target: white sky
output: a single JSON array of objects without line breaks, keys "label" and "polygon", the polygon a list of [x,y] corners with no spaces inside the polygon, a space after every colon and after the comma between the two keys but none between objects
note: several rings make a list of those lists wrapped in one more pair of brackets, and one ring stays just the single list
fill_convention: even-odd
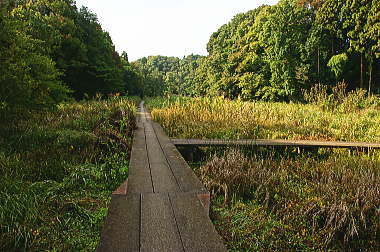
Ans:
[{"label": "white sky", "polygon": [[77,6],[87,6],[92,12],[96,13],[100,22],[105,30],[109,32],[118,52],[126,51],[131,62],[144,56],[155,55],[174,56],[181,57],[192,53],[203,55],[207,55],[206,46],[208,41],[212,33],[216,31],[222,25],[230,21],[232,17],[239,13],[253,9],[263,4],[274,5],[278,0],[171,0],[77,0]]}]

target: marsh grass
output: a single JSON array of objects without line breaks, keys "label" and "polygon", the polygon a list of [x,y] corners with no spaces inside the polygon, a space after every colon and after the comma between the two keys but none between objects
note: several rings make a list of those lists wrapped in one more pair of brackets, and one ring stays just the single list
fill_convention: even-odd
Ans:
[{"label": "marsh grass", "polygon": [[246,155],[242,150],[232,149],[223,154],[219,153],[212,158],[207,163],[196,170],[199,176],[208,189],[213,193],[214,197],[212,209],[214,221],[218,231],[223,236],[230,250],[321,250],[325,249],[354,250],[365,248],[369,250],[379,250],[380,243],[380,160],[378,151],[365,155],[361,153],[349,154],[342,151],[326,153],[303,154],[299,156],[284,155],[280,157],[270,151],[266,153]]},{"label": "marsh grass", "polygon": [[287,103],[249,102],[238,100],[231,101],[220,97],[212,98],[155,98],[147,99],[147,104],[150,108],[153,119],[160,123],[171,137],[184,138],[195,138],[242,139],[246,138],[253,139],[261,138],[266,139],[322,140],[362,141],[369,142],[380,142],[380,101],[379,97],[364,98],[353,93],[345,96],[342,103],[336,103],[334,109],[326,109],[318,103],[305,104]]},{"label": "marsh grass", "polygon": [[[228,150],[221,148],[198,148],[197,151],[201,165],[193,165],[195,171],[213,195],[211,217],[218,231],[224,238],[230,251],[298,251],[345,250],[356,251],[364,248],[370,251],[379,251],[380,244],[380,151],[362,150],[334,150],[304,151],[300,153],[293,148],[276,149],[232,146]],[[346,93],[342,83],[328,92],[326,87],[316,87],[304,95],[309,104],[231,101],[220,97],[214,98],[186,98],[182,97],[152,98],[147,100],[153,119],[159,122],[171,137],[180,138],[202,138],[236,139],[243,138],[330,140],[380,142],[380,115],[379,98],[375,96],[368,97],[364,92],[359,90]]]},{"label": "marsh grass", "polygon": [[62,105],[56,110],[30,113],[24,118],[12,118],[12,121],[1,121],[0,129],[0,250],[5,251],[35,250],[82,251],[93,251],[98,243],[101,227],[106,214],[111,192],[127,178],[132,132],[135,126],[135,111],[137,99],[128,98],[113,98],[108,100],[88,101]]},{"label": "marsh grass", "polygon": [[312,87],[308,90],[303,91],[304,100],[311,104],[317,105],[320,109],[344,113],[349,112],[347,113],[353,112],[364,109],[373,108],[375,109],[380,107],[380,100],[378,96],[372,95],[368,95],[367,91],[363,89],[358,89],[347,92],[347,83],[343,82],[339,82],[334,86],[331,87],[326,85],[321,84],[317,84]]}]

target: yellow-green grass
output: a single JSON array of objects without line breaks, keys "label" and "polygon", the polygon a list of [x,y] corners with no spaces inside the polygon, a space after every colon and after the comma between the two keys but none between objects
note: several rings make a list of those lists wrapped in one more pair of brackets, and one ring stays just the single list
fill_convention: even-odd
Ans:
[{"label": "yellow-green grass", "polygon": [[125,98],[114,98],[109,100],[93,101],[86,101],[61,105],[53,111],[32,112],[25,118],[10,116],[14,121],[0,121],[0,251],[94,251],[99,240],[101,227],[106,214],[111,192],[127,178],[132,131],[135,126],[135,115],[137,99]]},{"label": "yellow-green grass", "polygon": [[146,101],[151,111],[153,119],[159,122],[171,137],[184,138],[197,138],[240,139],[249,138],[309,140],[328,140],[380,142],[380,106],[374,105],[362,108],[343,104],[345,106],[327,110],[316,104],[279,103],[269,102],[246,102],[239,100],[228,100],[220,97],[210,98],[163,98],[149,98]]}]

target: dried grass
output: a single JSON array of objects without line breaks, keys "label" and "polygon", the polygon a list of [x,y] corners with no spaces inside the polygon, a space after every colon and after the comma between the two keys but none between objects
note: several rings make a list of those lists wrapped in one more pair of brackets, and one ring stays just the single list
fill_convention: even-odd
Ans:
[{"label": "dried grass", "polygon": [[226,204],[230,203],[232,198],[242,198],[258,202],[268,210],[274,213],[286,223],[290,223],[301,218],[305,219],[309,224],[313,233],[319,237],[321,244],[326,248],[336,243],[349,247],[358,240],[373,241],[379,238],[380,228],[380,162],[371,160],[361,156],[334,155],[324,160],[317,160],[312,157],[301,157],[294,159],[285,158],[278,160],[272,157],[255,156],[250,160],[237,150],[231,150],[222,157],[216,156],[199,170],[200,176],[205,185],[215,193],[222,193]]}]

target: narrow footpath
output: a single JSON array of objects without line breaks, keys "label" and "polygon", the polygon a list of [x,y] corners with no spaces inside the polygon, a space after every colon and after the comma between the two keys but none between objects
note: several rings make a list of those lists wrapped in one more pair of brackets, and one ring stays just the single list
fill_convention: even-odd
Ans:
[{"label": "narrow footpath", "polygon": [[139,107],[136,130],[134,136],[130,163],[128,180],[114,192],[109,209],[107,218],[102,231],[101,240],[96,251],[226,251],[222,239],[216,231],[208,215],[210,202],[210,195],[165,133],[160,125],[152,121],[150,114],[146,111],[142,102]]}]

